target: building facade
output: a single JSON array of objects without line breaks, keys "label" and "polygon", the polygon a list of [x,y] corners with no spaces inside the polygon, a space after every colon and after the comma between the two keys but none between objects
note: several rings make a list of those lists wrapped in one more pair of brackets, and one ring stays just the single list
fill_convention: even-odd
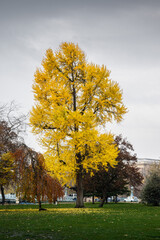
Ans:
[{"label": "building facade", "polygon": [[149,173],[149,172],[151,168],[151,166],[153,166],[155,164],[160,164],[160,159],[156,159],[144,158],[138,158],[137,161],[137,166],[139,169],[144,178],[145,179]]}]

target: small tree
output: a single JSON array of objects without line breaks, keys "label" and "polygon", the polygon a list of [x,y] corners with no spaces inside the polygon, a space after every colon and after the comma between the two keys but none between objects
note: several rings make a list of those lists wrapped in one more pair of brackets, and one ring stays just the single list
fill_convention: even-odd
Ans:
[{"label": "small tree", "polygon": [[152,174],[150,175],[146,181],[146,183],[143,188],[142,191],[141,195],[142,201],[152,205],[157,206],[160,204],[160,174],[156,172],[152,172]]},{"label": "small tree", "polygon": [[4,153],[0,158],[0,183],[2,199],[2,205],[6,204],[5,203],[5,197],[4,190],[4,186],[8,186],[11,182],[13,182],[15,171],[14,173],[15,167],[15,163],[14,165],[15,160],[14,155],[12,153],[8,152],[9,153]]},{"label": "small tree", "polygon": [[12,129],[6,121],[2,120],[1,122],[0,120],[0,185],[2,197],[2,204],[6,203],[5,202],[4,188],[7,187],[8,187],[9,184],[13,182],[14,168],[14,158],[12,153],[14,152],[17,146],[18,142],[18,136]]},{"label": "small tree", "polygon": [[96,195],[101,197],[101,200],[100,207],[102,207],[107,198],[111,196],[116,196],[119,194],[123,194],[128,192],[128,183],[132,186],[136,187],[142,184],[142,182],[143,178],[138,169],[135,163],[137,158],[136,157],[133,150],[133,146],[125,139],[123,139],[121,135],[115,138],[115,141],[118,147],[119,151],[119,153],[117,159],[118,164],[113,168],[109,166],[107,172],[106,169],[101,165],[99,165],[99,169],[95,173],[93,177],[91,177],[87,173],[84,179],[84,188],[86,192],[92,193]]},{"label": "small tree", "polygon": [[24,144],[20,149],[16,151],[15,155],[16,161],[16,166],[17,170],[16,177],[16,181],[17,193],[18,193],[25,199],[29,201],[35,202],[35,198],[36,198],[39,204],[39,210],[42,210],[41,203],[41,201],[46,201],[47,199],[50,203],[56,201],[58,197],[63,197],[64,194],[63,189],[61,185],[58,180],[50,176],[46,170],[44,159],[43,155],[34,151],[26,146]]},{"label": "small tree", "polygon": [[16,113],[17,108],[13,101],[11,104],[7,105],[1,105],[0,108],[0,185],[2,197],[2,204],[6,203],[5,202],[4,188],[13,183],[15,167],[15,161],[14,163],[15,158],[14,158],[13,154],[19,146],[20,142],[21,140],[22,142],[22,138],[19,137],[19,135],[22,130],[24,131],[24,126],[25,126],[24,122],[26,118],[26,116],[24,115],[20,115]]}]

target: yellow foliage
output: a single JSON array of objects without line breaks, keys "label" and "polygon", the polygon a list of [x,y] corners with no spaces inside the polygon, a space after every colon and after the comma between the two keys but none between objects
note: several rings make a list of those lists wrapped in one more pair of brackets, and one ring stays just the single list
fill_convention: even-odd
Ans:
[{"label": "yellow foliage", "polygon": [[100,135],[97,130],[98,126],[103,125],[108,121],[114,120],[118,122],[122,120],[123,116],[127,110],[122,101],[122,91],[117,83],[113,81],[109,78],[110,74],[106,67],[87,63],[84,52],[76,44],[63,42],[55,53],[49,48],[42,62],[42,69],[37,69],[35,76],[33,87],[35,101],[35,105],[32,109],[31,113],[30,122],[34,133],[39,135],[40,142],[46,149],[45,157],[47,166],[53,174],[65,183],[68,183],[75,178],[78,171],[90,171],[98,169],[98,165],[101,164],[105,167],[109,164],[113,167],[116,163],[116,159],[118,152],[117,148],[114,143],[113,135],[105,133]]},{"label": "yellow foliage", "polygon": [[9,152],[2,154],[2,155],[0,159],[0,183],[1,185],[5,185],[9,184],[9,182],[13,180],[14,174],[14,167],[15,169],[14,163],[15,159],[12,153],[10,152]]}]

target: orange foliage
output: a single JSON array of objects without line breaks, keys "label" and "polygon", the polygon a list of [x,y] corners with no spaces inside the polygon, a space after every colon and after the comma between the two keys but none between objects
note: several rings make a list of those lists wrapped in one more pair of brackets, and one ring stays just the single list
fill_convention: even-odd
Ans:
[{"label": "orange foliage", "polygon": [[45,165],[44,158],[42,154],[36,152],[31,149],[30,149],[25,146],[23,146],[15,152],[16,166],[16,172],[17,170],[16,178],[17,192],[22,198],[27,200],[28,201],[36,202],[35,201],[36,198],[38,202],[43,201],[55,202],[58,198],[63,197],[64,193],[63,194],[63,189],[58,180],[50,176],[46,170]]}]

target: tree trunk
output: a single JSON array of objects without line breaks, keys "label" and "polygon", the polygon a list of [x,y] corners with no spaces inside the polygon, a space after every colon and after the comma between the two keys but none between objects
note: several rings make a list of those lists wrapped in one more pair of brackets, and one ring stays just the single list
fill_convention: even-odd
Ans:
[{"label": "tree trunk", "polygon": [[38,203],[39,203],[39,211],[45,210],[47,209],[43,208],[42,207],[40,199]]},{"label": "tree trunk", "polygon": [[37,202],[39,203],[39,212],[41,209],[41,201]]},{"label": "tree trunk", "polygon": [[6,204],[5,203],[5,199],[4,188],[1,184],[1,189],[2,201],[2,205]]},{"label": "tree trunk", "polygon": [[108,203],[108,197],[109,196],[105,197],[106,203],[107,205]]},{"label": "tree trunk", "polygon": [[92,199],[92,204],[96,203],[95,202],[94,196],[95,197],[93,192]]},{"label": "tree trunk", "polygon": [[82,176],[82,174],[80,170],[77,172],[76,181],[77,191],[77,195],[76,206],[74,207],[78,208],[82,208],[84,207],[83,196],[83,186],[82,179],[83,181]]},{"label": "tree trunk", "polygon": [[[84,207],[83,196],[83,186],[82,179],[83,181],[82,176],[82,170],[83,168],[81,164],[81,154],[79,153],[77,153],[76,156],[77,167],[78,165],[79,167],[78,171],[77,169],[76,178],[77,195],[76,206],[74,207],[78,208],[82,208]],[[73,111],[76,111],[76,89],[74,83],[74,72],[72,71],[73,90]],[[78,132],[78,127],[75,123],[74,125],[74,131],[77,132]],[[75,148],[76,150],[76,145]]]},{"label": "tree trunk", "polygon": [[103,206],[105,202],[105,198],[104,196],[101,200],[100,205],[99,203],[99,207],[103,207]]}]

